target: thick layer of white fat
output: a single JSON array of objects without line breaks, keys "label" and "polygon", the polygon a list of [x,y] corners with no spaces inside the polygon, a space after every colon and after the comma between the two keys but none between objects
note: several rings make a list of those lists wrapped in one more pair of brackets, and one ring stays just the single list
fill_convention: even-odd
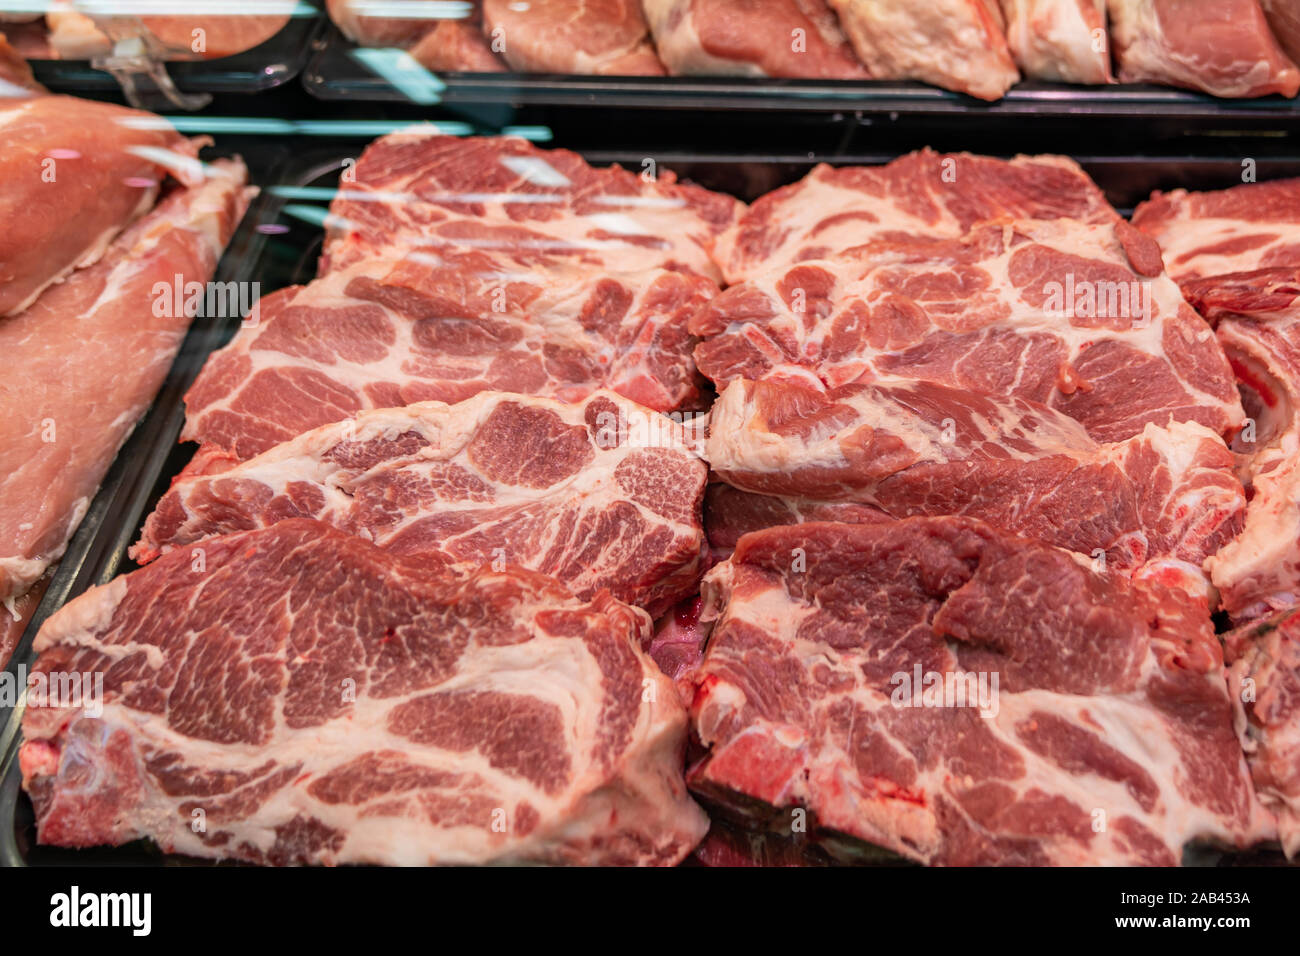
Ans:
[{"label": "thick layer of white fat", "polygon": [[114,612],[127,591],[129,576],[119,576],[105,585],[94,587],[71,601],[53,614],[42,626],[33,645],[34,650],[38,653],[60,643],[80,644],[89,641],[89,636],[107,629],[110,623]]},{"label": "thick layer of white fat", "polygon": [[[659,56],[672,75],[735,76],[761,79],[767,75],[756,63],[717,57],[707,52],[699,37],[694,18],[690,12],[691,0],[643,0],[642,7]],[[683,15],[674,17],[675,12]]]},{"label": "thick layer of white fat", "polygon": [[1237,537],[1207,561],[1205,566],[1216,586],[1226,591],[1252,584],[1257,588],[1295,589],[1300,583],[1294,580],[1292,569],[1300,567],[1300,463],[1292,461],[1254,479],[1254,493],[1247,509],[1245,526]]},{"label": "thick layer of white fat", "polygon": [[[1264,256],[1272,249],[1282,246],[1300,244],[1300,223],[1257,221],[1241,218],[1198,217],[1189,212],[1187,193],[1180,191],[1175,195],[1178,214],[1160,230],[1158,239],[1171,273],[1176,276],[1212,276],[1252,270],[1258,267]],[[1274,240],[1242,252],[1213,253],[1203,252],[1192,255],[1197,249],[1206,249],[1241,240],[1257,240],[1264,235],[1276,236]]]},{"label": "thick layer of white fat", "polygon": [[858,53],[874,77],[922,80],[949,88],[955,85],[998,97],[1019,77],[997,54],[995,46],[1002,36],[992,37],[971,0],[932,0],[923,4],[901,0],[831,0]]},{"label": "thick layer of white fat", "polygon": [[[1109,56],[1108,48],[1100,53],[1093,49],[1093,24],[1105,28],[1105,0],[1003,0],[1003,7],[1008,15],[1008,40],[1019,65],[1032,78],[1091,84],[1101,82]],[[1089,21],[1084,15],[1084,2],[1095,7],[1095,21]]]}]

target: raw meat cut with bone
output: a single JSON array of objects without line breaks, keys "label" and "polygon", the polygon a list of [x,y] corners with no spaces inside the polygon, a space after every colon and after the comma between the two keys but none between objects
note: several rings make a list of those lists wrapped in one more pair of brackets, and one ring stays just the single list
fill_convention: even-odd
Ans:
[{"label": "raw meat cut with bone", "polygon": [[1277,93],[1293,98],[1300,89],[1300,69],[1282,51],[1273,36],[1258,0],[1108,0],[1112,39],[1122,83],[1150,82],[1200,90],[1221,97],[1256,97]]},{"label": "raw meat cut with bone", "polygon": [[870,76],[855,55],[826,0],[643,0],[643,6],[660,57],[672,75],[692,75],[842,79],[865,79]]},{"label": "raw meat cut with bone", "polygon": [[187,417],[182,437],[245,460],[314,427],[345,419],[362,410],[397,407],[427,400],[459,402],[485,390],[502,390],[579,400],[604,387],[661,412],[699,403],[698,377],[690,365],[688,317],[717,291],[710,279],[661,269],[638,274],[606,274],[576,266],[526,271],[485,252],[364,261],[299,287],[282,290],[262,299],[256,324],[244,326],[225,348],[211,356],[186,397]]},{"label": "raw meat cut with bone", "polygon": [[363,413],[354,419],[310,431],[226,472],[176,481],[149,518],[131,556],[141,562],[220,534],[265,527],[291,517],[312,517],[368,539],[386,550],[437,566],[475,567],[500,561],[555,576],[583,600],[603,588],[656,616],[697,589],[704,543],[699,511],[708,469],[694,454],[692,437],[683,426],[609,392],[599,392],[578,405],[491,391],[456,405],[429,403]]},{"label": "raw meat cut with bone", "polygon": [[484,29],[500,46],[502,56],[516,71],[608,75],[661,75],[665,72],[652,44],[639,0],[529,0],[525,4],[513,0],[483,0]]},{"label": "raw meat cut with bone", "polygon": [[[50,618],[37,636],[34,675],[93,672],[104,676],[100,712],[52,701],[26,708],[19,762],[42,844],[83,847],[149,838],[167,852],[272,864],[445,864],[506,863],[675,864],[702,838],[708,822],[684,789],[681,767],[687,720],[672,683],[641,650],[651,619],[603,593],[581,603],[552,578],[514,568],[461,577],[392,554],[317,521],[298,519],[205,542],[203,569],[182,549],[80,596]],[[200,810],[207,827],[193,827]]]},{"label": "raw meat cut with bone", "polygon": [[1238,727],[1260,800],[1276,814],[1281,844],[1289,859],[1300,857],[1300,609],[1290,609],[1224,635],[1225,655],[1229,663],[1228,688],[1239,708]]},{"label": "raw meat cut with bone", "polygon": [[693,729],[710,754],[688,772],[688,782],[699,796],[760,828],[790,833],[793,809],[806,808],[808,831],[842,854],[865,842],[929,864],[1178,864],[1186,842],[1205,840],[1243,848],[1275,836],[1274,824],[1256,798],[1236,735],[1219,646],[1207,617],[1155,582],[1136,588],[1093,572],[1070,553],[1007,535],[973,519],[946,517],[867,525],[811,524],[776,528],[743,537],[731,559],[705,577],[703,620],[713,622],[692,711]]},{"label": "raw meat cut with bone", "polygon": [[1244,530],[1206,563],[1213,581],[1220,590],[1225,609],[1239,621],[1300,602],[1300,269],[1259,271],[1186,282],[1190,298],[1217,326],[1217,336],[1233,366],[1249,420],[1232,445],[1239,454],[1239,473],[1250,494]]},{"label": "raw meat cut with bone", "polygon": [[883,376],[925,380],[969,391],[1018,397],[1045,404],[1081,422],[1096,441],[1121,441],[1139,434],[1147,423],[1198,422],[1221,434],[1242,424],[1243,415],[1228,364],[1209,327],[1184,301],[1177,286],[1162,273],[1159,251],[1151,240],[1124,222],[1098,226],[1072,220],[982,222],[961,239],[903,238],[871,242],[832,259],[804,262],[727,289],[692,317],[689,329],[703,340],[694,353],[699,369],[722,388],[735,379],[782,379],[815,388],[830,388]]},{"label": "raw meat cut with bone", "polygon": [[881,167],[832,167],[821,163],[799,182],[774,190],[754,202],[717,244],[717,257],[728,283],[734,284],[804,260],[825,258],[877,240],[930,237],[958,239],[979,221],[993,218],[1038,219],[1071,218],[1093,223],[1112,223],[1120,219],[1101,191],[1073,160],[1057,156],[1020,156],[1010,161],[968,154],[939,154],[927,149],[905,155]]},{"label": "raw meat cut with bone", "polygon": [[931,0],[922,4],[909,0],[829,0],[860,59],[874,78],[920,80],[987,100],[999,100],[1020,77],[1009,51],[997,0]]},{"label": "raw meat cut with bone", "polygon": [[1006,34],[1009,47],[1020,69],[1030,78],[1079,84],[1100,85],[1113,82],[1106,17],[1106,0],[1000,0],[1007,25]]},{"label": "raw meat cut with bone", "polygon": [[693,186],[677,184],[671,171],[637,175],[617,167],[594,169],[577,154],[563,150],[542,151],[519,138],[458,138],[417,127],[378,139],[367,148],[331,204],[320,274],[330,273],[365,258],[406,258],[414,250],[440,254],[476,250],[506,257],[522,268],[569,262],[606,272],[635,272],[660,267],[719,279],[711,254],[717,235],[732,224],[744,207],[736,199]]},{"label": "raw meat cut with bone", "polygon": [[1156,194],[1136,208],[1132,223],[1155,239],[1161,247],[1170,276],[1181,283],[1192,279],[1271,268],[1293,267],[1300,262],[1300,178],[1241,185],[1219,191],[1197,193],[1180,190]]},{"label": "raw meat cut with bone", "polygon": [[196,160],[197,144],[184,139],[159,117],[120,106],[64,96],[38,96],[10,102],[0,113],[0,219],[10,225],[0,237],[0,316],[15,314],[30,305],[45,288],[99,259],[119,232],[153,207],[161,183],[170,172],[191,186],[201,181]]},{"label": "raw meat cut with bone", "polygon": [[1099,446],[1076,421],[1034,402],[956,390],[922,381],[884,381],[821,392],[779,382],[732,382],[713,407],[706,455],[718,477],[742,491],[790,499],[789,510],[800,513],[857,505],[900,518],[918,515],[962,515],[979,518],[1002,530],[1095,557],[1099,568],[1182,582],[1189,594],[1204,595],[1208,589],[1201,565],[1240,530],[1246,500],[1232,471],[1233,459],[1218,435],[1197,424],[1179,423],[1162,429],[1150,424],[1133,439]]},{"label": "raw meat cut with bone", "polygon": [[98,261],[44,292],[28,310],[0,321],[0,354],[24,374],[0,379],[0,519],[0,599],[7,602],[21,594],[61,556],[118,450],[165,380],[193,315],[161,306],[156,288],[160,283],[167,289],[164,305],[170,305],[174,284],[208,281],[250,198],[245,189],[246,170],[238,161],[216,161],[206,184],[176,190],[118,237]]}]

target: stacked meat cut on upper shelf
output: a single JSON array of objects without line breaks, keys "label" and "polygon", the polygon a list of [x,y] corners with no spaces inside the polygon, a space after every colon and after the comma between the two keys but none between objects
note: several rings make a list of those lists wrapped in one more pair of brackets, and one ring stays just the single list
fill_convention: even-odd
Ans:
[{"label": "stacked meat cut on upper shelf", "polygon": [[814,78],[840,80],[918,80],[988,100],[1000,99],[1021,77],[1078,84],[1153,83],[1194,89],[1224,97],[1295,96],[1300,88],[1300,18],[1292,0],[848,0],[532,0],[528,3],[492,0],[465,4],[459,19],[445,19],[447,11],[427,12],[427,4],[396,2],[380,10],[359,0],[326,0],[331,17],[347,37],[366,46],[405,48],[418,63],[438,71]]},{"label": "stacked meat cut on upper shelf", "polygon": [[[318,279],[271,295],[205,367],[188,396],[185,435],[199,450],[147,521],[133,554],[146,567],[73,600],[40,631],[36,671],[104,672],[103,709],[29,707],[20,761],[43,841],[76,847],[150,837],[168,850],[262,862],[672,862],[734,859],[725,836],[738,828],[845,861],[884,851],[929,864],[1178,864],[1188,843],[1300,850],[1295,612],[1300,531],[1294,495],[1296,352],[1298,181],[1152,198],[1129,224],[1068,158],[911,154],[880,168],[826,168],[752,203],[507,139],[453,139],[416,127],[372,144],[332,203]],[[1237,628],[1221,643],[1211,615],[1223,608]]]},{"label": "stacked meat cut on upper shelf", "polygon": [[6,614],[0,628],[0,665],[7,661],[44,590],[51,565],[61,557],[116,454],[162,385],[194,314],[193,307],[169,308],[175,297],[156,288],[208,281],[249,200],[244,166],[239,160],[197,161],[200,142],[185,140],[160,117],[111,105],[30,91],[26,97],[7,100],[0,122],[0,220],[7,225],[0,239],[0,351],[12,372],[0,384],[0,596]]}]

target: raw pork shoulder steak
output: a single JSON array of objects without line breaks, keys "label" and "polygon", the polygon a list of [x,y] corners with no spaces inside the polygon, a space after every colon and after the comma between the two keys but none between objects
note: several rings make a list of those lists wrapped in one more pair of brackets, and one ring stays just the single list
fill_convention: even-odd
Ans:
[{"label": "raw pork shoulder steak", "polygon": [[612,75],[662,75],[665,71],[651,43],[639,0],[483,0],[484,28],[493,39],[499,42],[502,56],[516,71],[531,72]]},{"label": "raw pork shoulder steak", "polygon": [[67,707],[28,707],[20,763],[43,844],[80,847],[150,838],[166,851],[275,864],[325,863],[436,864],[506,863],[673,864],[701,839],[708,822],[686,794],[680,770],[687,720],[672,683],[639,648],[650,635],[650,617],[601,593],[584,604],[547,577],[516,569],[459,578],[394,555],[318,522],[302,519],[209,541],[202,569],[182,550],[82,595],[49,619],[36,640],[37,672],[103,672],[103,714]]},{"label": "raw pork shoulder steak", "polygon": [[1261,801],[1276,813],[1282,846],[1290,859],[1300,858],[1300,610],[1291,609],[1224,635],[1226,657],[1231,665],[1228,672],[1229,691],[1240,704],[1239,730]]},{"label": "raw pork shoulder steak", "polygon": [[1030,78],[1080,84],[1097,85],[1113,82],[1106,19],[1106,0],[1000,0],[1007,23],[1007,40],[1012,53],[1021,70]]},{"label": "raw pork shoulder steak", "polygon": [[1300,69],[1279,49],[1258,0],[1108,0],[1112,36],[1122,83],[1150,82],[1197,89],[1221,97],[1254,97],[1277,93],[1293,97],[1300,88]]},{"label": "raw pork shoulder steak", "polygon": [[1070,553],[1004,535],[975,520],[947,517],[867,525],[812,524],[772,529],[743,537],[733,557],[705,577],[703,620],[714,621],[692,711],[694,729],[710,753],[687,774],[696,793],[753,821],[790,833],[793,808],[808,809],[808,830],[849,851],[855,840],[877,845],[920,862],[936,864],[1178,864],[1185,842],[1205,839],[1243,847],[1274,836],[1273,822],[1257,801],[1236,734],[1220,648],[1206,615],[1184,615],[1185,604],[1156,584],[1135,591],[1117,578],[1096,575]]},{"label": "raw pork shoulder steak", "polygon": [[483,393],[455,407],[433,402],[371,412],[302,435],[226,472],[176,481],[148,520],[133,556],[139,560],[216,535],[270,525],[290,517],[313,517],[368,539],[387,550],[437,565],[507,563],[553,575],[584,600],[602,588],[657,615],[695,590],[701,570],[703,536],[699,513],[708,469],[694,454],[685,428],[668,419],[604,391],[577,405],[500,393]]},{"label": "raw pork shoulder steak", "polygon": [[671,171],[646,169],[639,175],[616,167],[594,169],[575,153],[562,150],[543,151],[518,138],[456,138],[417,128],[382,137],[367,148],[354,167],[355,182],[346,183],[331,204],[321,275],[371,257],[405,258],[413,248],[436,253],[473,249],[504,255],[520,266],[566,261],[608,273],[664,268],[720,278],[710,254],[718,234],[733,224],[743,207],[736,199],[693,186],[677,184]]},{"label": "raw pork shoulder steak", "polygon": [[[825,393],[779,382],[736,382],[727,388],[713,408],[706,455],[718,477],[743,491],[788,499],[787,510],[802,514],[858,504],[900,518],[918,515],[963,515],[979,518],[1003,530],[1105,560],[1106,568],[1182,580],[1190,594],[1206,592],[1202,564],[1240,530],[1246,503],[1242,488],[1232,472],[1233,458],[1218,435],[1197,424],[1181,423],[1163,429],[1150,424],[1134,439],[1099,446],[1076,421],[1043,406],[1019,399],[980,395],[924,382],[900,381],[847,386]],[[711,524],[727,519],[757,528],[771,515],[760,505],[748,515],[712,513]]]},{"label": "raw pork shoulder steak", "polygon": [[999,99],[1020,79],[1007,44],[997,0],[869,0],[829,0],[860,58],[874,79],[916,79],[987,100]]},{"label": "raw pork shoulder steak", "polygon": [[1221,434],[1241,424],[1243,415],[1229,366],[1208,325],[1185,303],[1176,284],[1163,275],[1159,251],[1149,238],[1123,222],[1097,226],[1070,220],[985,222],[959,240],[905,239],[875,241],[831,260],[804,262],[727,289],[691,318],[690,330],[703,339],[694,352],[699,369],[721,387],[735,379],[777,378],[828,389],[882,375],[921,379],[971,391],[1019,397],[1050,406],[1082,423],[1096,441],[1121,441],[1139,434],[1148,423],[1196,421]]},{"label": "raw pork shoulder steak", "polygon": [[1018,157],[1009,161],[967,154],[940,154],[924,150],[905,155],[881,167],[833,167],[821,164],[799,182],[773,191],[757,200],[717,244],[717,256],[729,283],[738,283],[767,271],[810,259],[820,259],[878,240],[896,238],[961,238],[977,221],[996,218],[1033,219],[1071,218],[1093,223],[1112,223],[1119,218],[1096,185],[1072,159],[1054,156]]},{"label": "raw pork shoulder steak", "polygon": [[361,410],[394,407],[430,400],[454,403],[491,389],[579,400],[604,387],[661,412],[699,404],[700,394],[690,356],[689,317],[717,291],[714,283],[695,274],[659,270],[639,274],[607,275],[578,267],[512,272],[495,256],[472,251],[431,262],[421,257],[364,261],[303,286],[279,291],[261,301],[258,322],[242,327],[231,342],[209,359],[186,397],[187,418],[182,438],[243,460],[307,430],[346,418]]},{"label": "raw pork shoulder steak", "polygon": [[865,79],[869,75],[856,57],[826,0],[644,0],[643,5],[660,56],[669,72],[675,75],[707,75],[844,79]]},{"label": "raw pork shoulder steak", "polygon": [[1300,178],[1237,186],[1217,192],[1192,193],[1182,190],[1155,194],[1135,210],[1133,224],[1156,239],[1162,250],[1170,275],[1179,282],[1205,277],[1277,267],[1293,267],[1300,263]]}]

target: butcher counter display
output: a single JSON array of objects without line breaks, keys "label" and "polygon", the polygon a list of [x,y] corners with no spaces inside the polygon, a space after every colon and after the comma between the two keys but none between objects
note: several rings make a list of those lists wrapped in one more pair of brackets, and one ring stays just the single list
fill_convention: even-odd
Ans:
[{"label": "butcher counter display", "polygon": [[327,11],[344,36],[364,47],[406,52],[386,65],[373,56],[362,60],[400,86],[414,63],[437,72],[551,74],[811,79],[853,82],[868,90],[870,81],[918,81],[986,100],[999,100],[1022,79],[1091,86],[1146,83],[1190,89],[1225,98],[1295,97],[1300,87],[1300,10],[1292,0],[848,0],[480,0],[442,6],[407,0],[377,6],[362,0],[326,0]]},{"label": "butcher counter display", "polygon": [[[651,168],[637,174],[509,137],[456,137],[419,124],[380,138],[344,168],[326,218],[316,277],[267,295],[194,379],[179,436],[194,452],[132,532],[135,569],[85,591],[43,621],[30,648],[30,688],[58,687],[58,674],[96,675],[102,690],[88,706],[29,691],[15,761],[40,846],[84,848],[149,840],[166,853],[265,864],[677,864],[908,862],[939,865],[1177,865],[1192,851],[1300,853],[1300,627],[1297,623],[1300,364],[1300,178],[1154,195],[1127,220],[1073,159],[913,152],[876,167],[823,165],[749,203]],[[34,427],[45,408],[30,399],[9,412]]]}]

